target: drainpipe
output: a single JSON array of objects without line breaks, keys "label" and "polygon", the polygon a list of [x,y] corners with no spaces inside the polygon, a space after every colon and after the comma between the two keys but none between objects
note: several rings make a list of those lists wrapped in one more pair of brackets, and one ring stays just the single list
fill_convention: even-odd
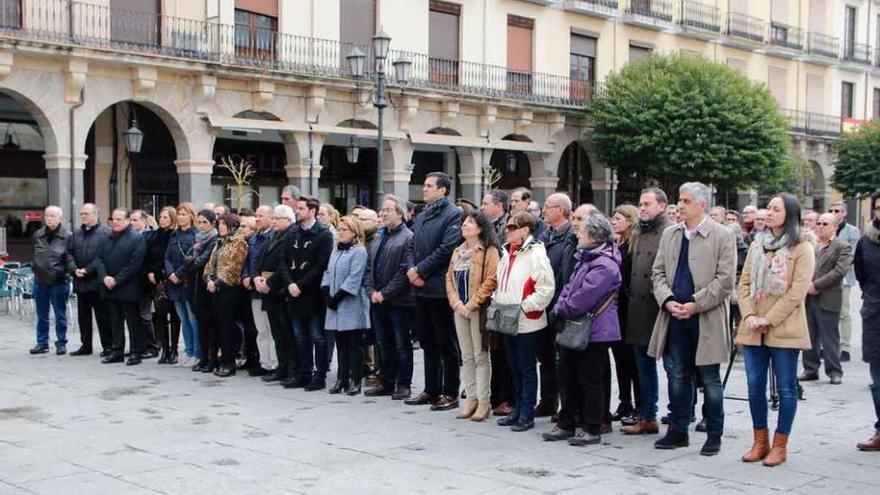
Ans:
[{"label": "drainpipe", "polygon": [[309,156],[308,160],[309,172],[308,170],[309,176],[308,190],[310,196],[314,197],[313,184],[313,165],[314,161],[313,156],[313,128],[311,124],[309,124],[308,133],[308,148]]},{"label": "drainpipe", "polygon": [[69,141],[70,163],[69,177],[70,211],[71,232],[75,229],[74,220],[76,210],[75,185],[75,176],[76,172],[75,161],[76,154],[74,116],[75,110],[83,105],[85,101],[84,87],[80,92],[79,101],[71,106],[69,110]]}]

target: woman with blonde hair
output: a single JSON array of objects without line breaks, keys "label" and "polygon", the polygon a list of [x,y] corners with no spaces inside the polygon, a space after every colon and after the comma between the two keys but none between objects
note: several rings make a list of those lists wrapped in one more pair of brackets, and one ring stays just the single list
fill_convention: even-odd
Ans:
[{"label": "woman with blonde hair", "polygon": [[[634,350],[632,346],[625,343],[625,333],[629,303],[628,291],[632,272],[632,236],[639,222],[639,209],[629,204],[623,204],[616,207],[610,220],[621,259],[620,271],[622,276],[622,284],[618,293],[617,304],[618,319],[622,336],[621,340],[611,345],[618,384],[618,392],[619,404],[615,412],[609,417],[613,421],[619,421],[631,425],[638,421],[635,404],[638,404],[639,390],[638,375],[636,367]],[[606,411],[610,412],[611,379],[609,370],[605,385],[606,403]]]},{"label": "woman with blonde hair", "polygon": [[199,339],[199,330],[192,298],[192,294],[188,287],[192,282],[187,280],[186,260],[192,253],[196,231],[195,227],[196,215],[194,207],[191,203],[183,202],[176,209],[176,229],[170,233],[164,259],[164,276],[167,281],[166,289],[168,298],[173,304],[181,323],[186,357],[178,362],[181,366],[190,366],[200,359],[202,354]]},{"label": "woman with blonde hair", "polygon": [[177,226],[177,212],[174,207],[166,206],[158,213],[158,227],[147,234],[147,253],[145,259],[145,269],[148,281],[152,290],[154,310],[152,321],[155,337],[161,348],[158,364],[176,364],[178,359],[177,352],[181,322],[174,308],[174,303],[168,299],[168,283],[165,271],[165,254],[171,237]]},{"label": "woman with blonde hair", "polygon": [[331,256],[321,283],[321,290],[327,309],[325,319],[325,330],[335,331],[335,338],[338,351],[338,364],[337,381],[328,393],[337,394],[345,390],[351,396],[360,394],[363,365],[363,354],[362,343],[364,331],[370,327],[369,311],[370,304],[363,286],[364,275],[368,259],[368,255],[364,243],[365,235],[360,221],[355,216],[345,216],[340,219],[338,226],[338,243]]}]

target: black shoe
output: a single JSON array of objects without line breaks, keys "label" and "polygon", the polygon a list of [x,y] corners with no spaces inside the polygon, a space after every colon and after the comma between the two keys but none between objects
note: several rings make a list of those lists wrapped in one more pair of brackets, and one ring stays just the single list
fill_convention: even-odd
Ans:
[{"label": "black shoe", "polygon": [[624,417],[620,419],[620,421],[621,425],[626,426],[632,426],[638,423],[640,419],[637,413],[634,412],[633,414],[627,417]]},{"label": "black shoe", "polygon": [[166,364],[172,365],[177,363],[178,361],[178,353],[176,350],[172,350],[168,353],[167,358],[165,365]]},{"label": "black shoe", "polygon": [[211,361],[206,364],[201,370],[201,372],[206,373],[211,373],[219,368],[219,365],[215,362]]},{"label": "black shoe", "polygon": [[141,359],[151,359],[156,357],[160,354],[158,349],[153,347],[148,347],[150,348],[147,348],[141,352]]},{"label": "black shoe", "polygon": [[806,372],[806,371],[802,373],[797,378],[799,382],[810,381],[815,381],[819,379],[819,378],[818,374]]},{"label": "black shoe", "polygon": [[514,425],[518,422],[518,418],[515,415],[511,414],[497,420],[496,423],[498,426],[502,426],[509,427]]},{"label": "black shoe", "polygon": [[191,368],[193,372],[202,372],[211,371],[208,367],[208,363],[204,360],[200,360],[198,363]]},{"label": "black shoe", "polygon": [[721,435],[709,435],[706,441],[701,449],[700,454],[704,456],[712,456],[716,455],[720,452],[721,444]]},{"label": "black shoe", "polygon": [[543,440],[548,441],[554,441],[567,440],[575,435],[574,431],[568,430],[563,429],[558,426],[554,426],[554,428],[549,432],[543,433],[542,436]]},{"label": "black shoe", "polygon": [[361,393],[362,387],[360,383],[360,381],[358,381],[358,383],[350,387],[346,393],[350,396],[354,396],[362,394]]},{"label": "black shoe", "polygon": [[103,358],[110,356],[112,353],[113,352],[108,349],[105,349],[104,351],[103,349],[99,355],[102,359]]},{"label": "black shoe", "polygon": [[703,418],[697,424],[695,428],[696,432],[705,432],[707,431],[706,420],[707,419]]},{"label": "black shoe", "polygon": [[257,366],[248,370],[248,375],[254,377],[259,377],[268,375],[271,371],[267,370],[261,366]]},{"label": "black shoe", "polygon": [[623,419],[631,416],[633,412],[633,409],[631,405],[623,403],[620,403],[616,411],[611,417],[611,421],[620,421]]},{"label": "black shoe", "polygon": [[687,433],[680,433],[668,428],[666,435],[655,442],[654,445],[655,449],[669,450],[689,446],[689,439]]},{"label": "black shoe", "polygon": [[127,367],[128,366],[132,366],[136,365],[141,364],[142,360],[140,357],[135,354],[132,354],[128,359],[126,362]]},{"label": "black shoe", "polygon": [[281,385],[285,388],[289,389],[304,388],[309,385],[311,380],[307,377],[302,377],[298,378],[292,378],[281,380]]},{"label": "black shoe", "polygon": [[276,369],[276,370],[271,371],[266,375],[261,378],[263,382],[270,383],[275,382],[279,382],[286,379],[286,375],[280,371]]},{"label": "black shoe", "polygon": [[572,446],[580,446],[593,445],[601,443],[601,433],[592,434],[585,431],[581,434],[568,439],[568,444]]},{"label": "black shoe", "polygon": [[841,351],[840,358],[840,362],[848,362],[852,359],[851,358],[849,351]]},{"label": "black shoe", "polygon": [[232,365],[222,366],[213,373],[217,376],[225,378],[226,377],[234,376],[236,373],[236,367]]},{"label": "black shoe", "polygon": [[393,386],[389,385],[380,385],[382,386],[370,388],[363,393],[367,397],[371,397],[392,396],[395,390]]},{"label": "black shoe", "polygon": [[328,393],[333,394],[339,394],[347,390],[347,382],[344,380],[337,380],[332,388],[328,389]]},{"label": "black shoe", "polygon": [[122,353],[117,354],[111,353],[101,359],[102,364],[118,363],[122,363],[125,359]]},{"label": "black shoe", "polygon": [[834,385],[838,385],[842,384],[842,376],[838,375],[832,375],[830,378],[830,384]]},{"label": "black shoe", "polygon": [[48,347],[43,347],[38,345],[29,350],[29,353],[32,355],[43,354],[48,353]]},{"label": "black shoe", "polygon": [[806,400],[803,386],[799,383],[797,383],[797,388],[798,400],[801,401]]},{"label": "black shoe", "polygon": [[90,347],[82,346],[78,349],[70,353],[71,356],[83,356],[90,355],[92,354],[92,350]]},{"label": "black shoe", "polygon": [[518,432],[523,432],[534,428],[534,423],[533,419],[528,421],[518,421],[513,425],[511,427],[511,431]]},{"label": "black shoe", "polygon": [[660,423],[666,425],[670,424],[669,423],[669,416],[667,415],[663,415],[660,419]]},{"label": "black shoe", "polygon": [[163,348],[164,349],[161,349],[158,357],[157,364],[166,364],[168,359],[169,351]]},{"label": "black shoe", "polygon": [[61,344],[63,345],[57,345],[56,348],[56,355],[63,355],[67,354],[67,352],[66,345]]},{"label": "black shoe", "polygon": [[314,376],[306,386],[304,387],[305,391],[315,391],[324,389],[326,387],[326,383],[325,379],[318,376]]}]

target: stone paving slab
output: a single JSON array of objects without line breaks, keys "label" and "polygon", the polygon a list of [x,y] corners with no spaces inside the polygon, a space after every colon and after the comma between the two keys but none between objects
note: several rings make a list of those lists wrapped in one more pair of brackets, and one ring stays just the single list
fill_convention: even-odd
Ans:
[{"label": "stone paving slab", "polygon": [[[692,432],[690,448],[659,452],[650,445],[657,437],[625,437],[617,432],[603,436],[603,444],[582,448],[541,441],[539,434],[551,428],[547,418],[538,418],[535,430],[516,434],[493,424],[456,420],[454,412],[433,412],[384,398],[350,397],[283,389],[243,375],[225,379],[151,361],[135,367],[100,364],[98,358],[26,354],[33,341],[33,325],[13,317],[0,317],[0,456],[0,494],[88,494],[321,493],[385,494],[394,493],[571,494],[587,493],[630,494],[732,493],[880,494],[880,455],[856,451],[854,443],[871,436],[873,419],[866,364],[856,361],[844,364],[844,385],[831,387],[825,380],[805,384],[807,400],[800,403],[787,464],[771,469],[738,461],[751,443],[750,421],[746,397],[743,364],[736,363],[729,383],[722,453],[712,459],[697,455],[704,435]],[[421,354],[417,352],[416,392],[421,381]],[[661,409],[666,403],[665,377],[661,374]],[[854,346],[860,348],[857,320]]]}]

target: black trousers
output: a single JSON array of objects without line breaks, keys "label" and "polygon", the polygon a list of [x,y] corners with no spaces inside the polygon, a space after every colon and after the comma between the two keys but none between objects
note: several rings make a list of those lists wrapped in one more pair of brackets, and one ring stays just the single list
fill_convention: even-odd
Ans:
[{"label": "black trousers", "polygon": [[181,322],[179,317],[174,307],[174,303],[166,298],[157,298],[154,303],[155,309],[152,320],[153,328],[156,340],[167,353],[170,350],[176,351],[178,346],[180,334]]},{"label": "black trousers", "polygon": [[248,364],[259,365],[260,360],[260,356],[256,341],[258,332],[255,323],[253,315],[250,294],[242,288],[238,305],[242,327],[242,351]]},{"label": "black trousers", "polygon": [[292,321],[288,315],[287,308],[282,296],[273,296],[264,297],[263,303],[269,318],[270,329],[275,346],[278,363],[277,371],[285,378],[293,378],[297,376],[298,364],[297,350],[293,334]]},{"label": "black trousers", "polygon": [[348,383],[352,386],[359,384],[362,378],[363,362],[363,330],[353,330],[349,331],[335,331],[335,337],[338,359],[338,366],[337,379]]},{"label": "black trousers", "polygon": [[[216,292],[212,294],[213,309],[216,323],[214,333],[210,343],[220,349],[219,364],[225,366],[235,366],[235,360],[241,340],[240,335],[241,331],[238,322],[241,304],[245,295],[243,288],[239,287],[228,287],[224,286],[217,288]],[[212,350],[211,356],[217,356],[216,350]]]},{"label": "black trousers", "polygon": [[[614,361],[617,378],[618,388],[618,398],[621,405],[626,409],[633,410],[634,406],[634,397],[637,405],[639,394],[638,374],[635,363],[635,353],[632,347],[620,341],[615,343],[610,346]],[[611,393],[611,382],[610,363],[606,375],[605,389],[607,409],[610,411]]]},{"label": "black trousers", "polygon": [[207,363],[212,367],[216,366],[218,356],[220,331],[212,301],[212,294],[203,287],[198,287],[197,292],[195,306],[195,311],[198,324],[198,335],[203,356],[202,360]]},{"label": "black trousers", "polygon": [[140,327],[139,310],[137,302],[126,302],[109,299],[107,300],[112,330],[112,352],[115,354],[123,354],[125,349],[125,327],[128,327],[129,336],[130,342],[129,349],[132,354],[138,355],[143,352],[143,343],[140,337],[141,332]]},{"label": "black trousers", "polygon": [[600,343],[591,343],[585,351],[575,351],[560,347],[559,372],[560,395],[562,399],[562,405],[559,415],[558,427],[568,430],[574,430],[574,416],[579,413],[585,430],[593,434],[598,434],[606,412],[605,395],[605,369],[609,367],[608,344]]},{"label": "black trousers", "polygon": [[106,300],[101,299],[98,292],[86,292],[77,294],[77,316],[80,330],[82,346],[89,349],[93,348],[93,314],[97,324],[100,342],[103,350],[111,350],[113,341],[113,336],[112,327],[108,305]]},{"label": "black trousers", "polygon": [[515,406],[515,392],[513,383],[513,379],[508,362],[506,352],[500,335],[493,332],[489,333],[490,343],[490,359],[492,364],[491,371],[491,396],[490,401],[492,406],[495,407],[505,402],[511,406]]},{"label": "black trousers", "polygon": [[417,297],[416,311],[420,345],[424,353],[425,387],[425,392],[431,395],[445,395],[457,397],[459,392],[459,371],[461,360],[452,312],[446,298],[437,298]]},{"label": "black trousers", "polygon": [[555,341],[555,332],[548,327],[541,330],[539,334],[536,352],[536,357],[539,364],[540,394],[540,403],[554,405],[558,405],[559,395],[557,381],[557,353]]}]

